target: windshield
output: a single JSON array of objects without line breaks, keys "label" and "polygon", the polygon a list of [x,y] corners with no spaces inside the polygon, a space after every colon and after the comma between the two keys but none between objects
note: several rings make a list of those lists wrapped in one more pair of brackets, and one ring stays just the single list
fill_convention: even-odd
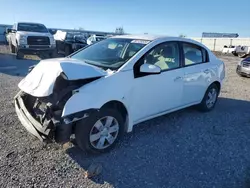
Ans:
[{"label": "windshield", "polygon": [[48,31],[46,27],[44,25],[40,24],[24,23],[18,23],[18,25],[17,30],[19,31],[23,31],[34,32],[47,33]]},{"label": "windshield", "polygon": [[112,68],[114,69],[118,68],[124,64],[140,50],[147,44],[151,41],[143,40],[126,39],[116,38],[110,38],[101,41],[90,46],[86,48],[71,56],[71,58],[72,58],[84,61],[87,63],[102,67]]}]

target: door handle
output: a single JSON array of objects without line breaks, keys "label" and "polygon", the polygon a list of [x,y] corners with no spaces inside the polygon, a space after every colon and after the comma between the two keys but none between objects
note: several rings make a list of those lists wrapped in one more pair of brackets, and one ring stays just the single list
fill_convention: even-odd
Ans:
[{"label": "door handle", "polygon": [[205,74],[209,74],[210,73],[209,69],[207,69],[203,71]]},{"label": "door handle", "polygon": [[177,76],[174,80],[175,81],[181,80],[183,78],[181,76]]}]

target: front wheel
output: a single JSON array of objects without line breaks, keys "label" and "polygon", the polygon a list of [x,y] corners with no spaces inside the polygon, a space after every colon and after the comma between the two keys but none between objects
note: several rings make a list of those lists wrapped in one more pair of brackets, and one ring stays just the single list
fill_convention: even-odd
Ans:
[{"label": "front wheel", "polygon": [[219,93],[219,89],[216,84],[213,84],[209,86],[204,96],[202,102],[198,105],[200,106],[198,106],[201,111],[206,112],[210,111],[215,107],[218,97]]},{"label": "front wheel", "polygon": [[21,52],[16,48],[16,59],[23,59],[24,58],[24,54]]},{"label": "front wheel", "polygon": [[92,153],[101,153],[106,152],[114,147],[118,140],[120,138],[124,131],[124,120],[121,115],[117,110],[104,108],[100,110],[100,111],[93,114],[89,117],[88,118],[78,122],[76,125],[75,133],[76,141],[77,145],[83,150],[85,150]]}]

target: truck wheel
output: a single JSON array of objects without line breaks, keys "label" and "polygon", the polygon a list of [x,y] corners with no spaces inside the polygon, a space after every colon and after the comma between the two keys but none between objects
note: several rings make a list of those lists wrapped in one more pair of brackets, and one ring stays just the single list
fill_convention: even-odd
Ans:
[{"label": "truck wheel", "polygon": [[57,56],[57,50],[55,50],[49,54],[49,57],[52,58],[56,58]]},{"label": "truck wheel", "polygon": [[23,59],[24,58],[24,54],[21,52],[16,48],[16,59]]},{"label": "truck wheel", "polygon": [[113,109],[104,108],[100,110],[100,111],[93,114],[89,117],[78,122],[77,122],[75,130],[76,143],[81,149],[92,153],[101,153],[106,152],[113,148],[117,142],[118,140],[122,135],[124,131],[124,121],[121,115],[117,110]]}]

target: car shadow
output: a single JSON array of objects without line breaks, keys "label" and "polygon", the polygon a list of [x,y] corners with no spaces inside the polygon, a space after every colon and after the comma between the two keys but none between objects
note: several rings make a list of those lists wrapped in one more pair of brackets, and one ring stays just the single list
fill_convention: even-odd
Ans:
[{"label": "car shadow", "polygon": [[38,60],[24,59],[20,59],[22,60],[16,59],[16,58],[14,54],[1,54],[0,52],[0,73],[7,74],[13,76],[23,76],[27,75],[29,67],[33,65],[35,65],[39,62]]},{"label": "car shadow", "polygon": [[133,132],[125,135],[113,150],[108,153],[97,155],[93,155],[83,152],[76,146],[67,150],[67,154],[85,170],[93,163],[101,163],[103,166],[103,173],[91,179],[98,184],[104,184],[106,182],[116,187],[201,187],[228,187],[235,187],[247,186],[250,180],[245,180],[246,171],[250,166],[250,101],[237,100],[219,97],[216,108],[213,111],[206,113],[199,112],[193,107],[179,111],[141,123],[134,127]]}]

